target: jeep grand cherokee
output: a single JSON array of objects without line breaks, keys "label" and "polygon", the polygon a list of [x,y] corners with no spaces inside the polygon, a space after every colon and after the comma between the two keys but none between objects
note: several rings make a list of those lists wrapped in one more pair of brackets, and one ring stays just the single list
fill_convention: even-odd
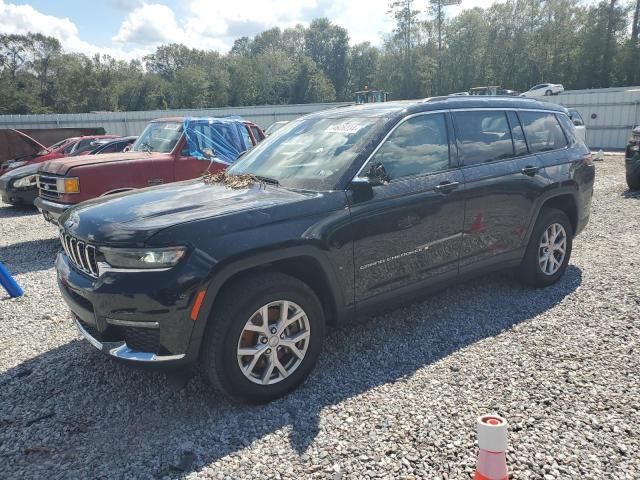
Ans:
[{"label": "jeep grand cherokee", "polygon": [[63,248],[56,261],[59,286],[82,336],[106,354],[129,362],[176,364],[200,361],[207,380],[230,398],[261,403],[284,395],[307,378],[320,353],[326,327],[424,292],[430,288],[505,267],[517,267],[523,280],[536,288],[551,285],[563,275],[570,258],[573,239],[588,222],[595,173],[588,148],[576,138],[573,125],[564,108],[530,99],[447,97],[419,101],[351,106],[314,113],[287,124],[227,170],[227,174],[156,187],[87,202],[65,212],[60,219]]}]

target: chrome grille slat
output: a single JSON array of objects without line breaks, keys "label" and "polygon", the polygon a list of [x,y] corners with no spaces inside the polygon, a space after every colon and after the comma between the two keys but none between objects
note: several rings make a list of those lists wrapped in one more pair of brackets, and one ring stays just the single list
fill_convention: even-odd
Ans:
[{"label": "chrome grille slat", "polygon": [[57,181],[58,177],[49,176],[40,174],[38,177],[38,183],[39,195],[43,197],[58,198],[60,195],[57,189]]},{"label": "chrome grille slat", "polygon": [[61,231],[60,233],[60,237],[63,249],[65,253],[69,258],[75,267],[81,271],[95,278],[98,278],[98,269],[96,257],[96,247],[77,239],[72,236]]}]

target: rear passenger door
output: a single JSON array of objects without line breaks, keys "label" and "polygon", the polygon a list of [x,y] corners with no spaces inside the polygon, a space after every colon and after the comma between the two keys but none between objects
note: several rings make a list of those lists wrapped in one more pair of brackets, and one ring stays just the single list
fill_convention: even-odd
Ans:
[{"label": "rear passenger door", "polygon": [[356,300],[361,301],[444,274],[457,275],[457,266],[464,216],[463,184],[462,175],[450,155],[454,147],[451,140],[449,113],[428,113],[406,118],[397,125],[374,153],[363,171],[372,165],[381,164],[388,175],[389,182],[373,187],[373,198],[351,206],[354,241]]},{"label": "rear passenger door", "polygon": [[484,261],[493,262],[497,256],[506,261],[520,257],[527,230],[532,217],[535,205],[546,183],[540,169],[541,165],[537,156],[529,152],[520,122],[514,111],[488,109],[483,110],[453,111],[452,115],[454,120],[458,150],[463,166],[462,170],[465,183],[465,218],[460,260],[461,273],[466,269],[475,267],[476,262]]}]

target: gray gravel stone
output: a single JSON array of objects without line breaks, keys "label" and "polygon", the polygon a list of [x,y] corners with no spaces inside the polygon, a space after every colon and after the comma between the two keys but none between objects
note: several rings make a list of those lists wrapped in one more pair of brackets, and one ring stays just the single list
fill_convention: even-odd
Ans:
[{"label": "gray gravel stone", "polygon": [[419,302],[330,333],[321,359],[311,378],[296,392],[269,405],[254,407],[231,405],[206,387],[197,372],[165,373],[127,367],[107,359],[77,337],[56,286],[53,258],[58,248],[55,228],[45,223],[36,213],[0,206],[0,256],[28,293],[15,301],[0,295],[0,477],[4,479],[55,478],[189,479],[274,478],[387,478],[470,479],[475,466],[475,417],[490,410],[505,416],[511,425],[507,456],[512,479],[640,479],[640,354],[639,275],[640,197],[626,192],[622,157],[608,157],[599,163],[590,225],[576,240],[571,264],[561,282],[547,289],[532,290],[520,285],[510,273],[495,274],[448,289]]}]

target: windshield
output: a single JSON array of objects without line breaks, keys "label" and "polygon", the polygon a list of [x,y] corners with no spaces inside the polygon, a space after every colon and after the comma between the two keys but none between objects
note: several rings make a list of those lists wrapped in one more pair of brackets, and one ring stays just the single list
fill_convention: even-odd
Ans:
[{"label": "windshield", "polygon": [[311,190],[331,190],[350,165],[362,147],[382,122],[380,118],[343,118],[308,118],[292,122],[280,129],[256,147],[229,169],[230,174],[248,174],[277,180],[282,186]]},{"label": "windshield", "polygon": [[133,146],[131,151],[144,151],[164,153],[168,153],[172,151],[182,135],[182,122],[151,122],[145,129]]},{"label": "windshield", "polygon": [[72,139],[64,139],[57,142],[43,150],[41,150],[36,154],[40,155],[44,155],[61,147],[71,140]]}]

